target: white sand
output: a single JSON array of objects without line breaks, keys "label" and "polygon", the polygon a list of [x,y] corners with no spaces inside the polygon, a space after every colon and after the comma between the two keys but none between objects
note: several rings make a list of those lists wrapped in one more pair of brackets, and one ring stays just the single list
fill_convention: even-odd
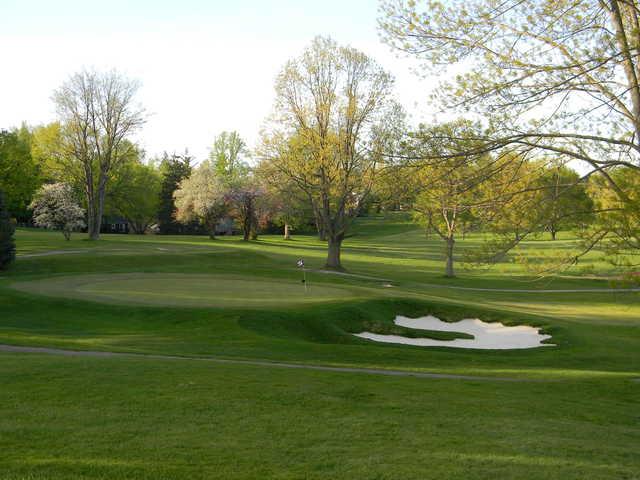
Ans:
[{"label": "white sand", "polygon": [[487,323],[477,319],[466,319],[452,323],[443,321],[433,316],[422,317],[413,319],[401,316],[397,316],[393,323],[407,328],[467,333],[473,335],[473,339],[440,340],[425,338],[409,338],[397,335],[386,335],[364,332],[353,335],[378,342],[393,343],[420,346],[441,346],[457,348],[484,349],[516,349],[533,348],[545,346],[553,346],[553,344],[541,344],[542,341],[551,338],[551,336],[540,334],[538,328],[527,326],[506,326],[498,322]]}]

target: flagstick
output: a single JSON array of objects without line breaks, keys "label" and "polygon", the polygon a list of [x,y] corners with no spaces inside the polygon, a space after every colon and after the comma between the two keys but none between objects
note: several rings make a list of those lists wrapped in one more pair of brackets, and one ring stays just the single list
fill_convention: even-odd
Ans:
[{"label": "flagstick", "polygon": [[306,279],[306,270],[303,266],[303,277],[305,288],[305,292],[308,292],[308,287]]}]

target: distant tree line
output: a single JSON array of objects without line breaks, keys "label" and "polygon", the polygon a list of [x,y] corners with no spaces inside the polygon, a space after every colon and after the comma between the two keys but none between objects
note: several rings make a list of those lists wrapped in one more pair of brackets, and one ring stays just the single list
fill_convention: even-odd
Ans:
[{"label": "distant tree line", "polygon": [[[134,101],[138,84],[116,72],[83,71],[70,77],[53,95],[59,120],[47,125],[0,131],[0,184],[6,212],[1,239],[14,228],[7,219],[60,230],[69,238],[73,230],[86,229],[90,239],[98,239],[105,218],[124,218],[131,233],[226,235],[240,233],[245,241],[256,240],[260,233],[278,228],[288,240],[294,231],[315,230],[320,240],[327,242],[327,268],[342,269],[341,247],[356,217],[371,212],[407,210],[424,229],[425,235],[442,240],[445,276],[455,277],[456,243],[470,232],[487,233],[473,262],[497,262],[522,241],[546,233],[555,241],[559,232],[571,230],[582,239],[581,252],[561,260],[566,264],[575,264],[582,255],[599,245],[614,253],[637,251],[640,186],[637,166],[624,139],[609,138],[606,143],[611,149],[626,145],[626,157],[612,160],[613,149],[594,159],[595,151],[584,145],[584,161],[594,168],[584,175],[573,169],[579,147],[575,142],[593,142],[594,138],[567,134],[574,148],[548,141],[550,133],[507,136],[508,106],[503,104],[495,122],[487,109],[488,122],[463,118],[445,123],[411,126],[401,106],[393,98],[393,76],[364,53],[319,36],[298,56],[284,65],[275,82],[275,113],[266,121],[258,145],[251,151],[237,132],[220,132],[213,140],[209,157],[198,161],[186,151],[149,158],[130,138],[145,124],[145,110]],[[437,51],[431,52],[434,26],[415,13],[415,2],[383,2],[382,30],[391,45],[417,55],[428,55],[434,63],[442,60]],[[496,100],[487,77],[479,76],[467,78],[455,91],[450,84],[445,100],[461,97],[472,104],[475,94]],[[452,38],[447,18],[464,13],[445,10],[435,3],[432,7],[443,30],[436,32],[444,46]],[[495,72],[495,87],[521,101],[506,78]],[[460,48],[469,52],[475,48],[474,31],[460,32]],[[473,6],[486,14],[478,1]],[[546,124],[537,124],[541,133]]]}]

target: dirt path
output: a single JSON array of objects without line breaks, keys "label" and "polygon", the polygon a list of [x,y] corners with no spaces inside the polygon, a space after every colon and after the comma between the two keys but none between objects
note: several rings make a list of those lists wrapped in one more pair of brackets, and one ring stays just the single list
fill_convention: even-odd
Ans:
[{"label": "dirt path", "polygon": [[211,362],[221,364],[246,365],[263,367],[297,369],[345,373],[352,373],[404,377],[412,377],[434,379],[448,379],[482,381],[513,382],[519,382],[538,381],[530,379],[507,377],[490,377],[467,375],[446,374],[379,369],[347,367],[336,367],[317,365],[311,365],[254,360],[227,359],[212,357],[195,357],[168,355],[124,353],[118,352],[69,350],[53,348],[18,346],[0,344],[0,352],[11,353],[24,353],[45,354],[65,356],[115,358],[134,358],[168,360],[185,360]]}]

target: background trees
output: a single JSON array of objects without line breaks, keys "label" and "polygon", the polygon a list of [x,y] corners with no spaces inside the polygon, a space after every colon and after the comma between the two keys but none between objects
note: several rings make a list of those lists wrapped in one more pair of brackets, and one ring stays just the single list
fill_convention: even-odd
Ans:
[{"label": "background trees", "polygon": [[45,228],[61,230],[66,240],[69,240],[73,231],[84,228],[85,224],[84,220],[85,212],[77,203],[73,189],[70,185],[62,183],[56,183],[42,186],[36,193],[32,202],[29,207],[33,212],[33,217],[35,225]]},{"label": "background trees", "polygon": [[553,164],[545,167],[543,172],[539,177],[536,182],[542,190],[541,202],[537,207],[544,209],[544,227],[550,234],[554,241],[558,232],[562,230],[570,230],[591,223],[593,215],[593,202],[587,193],[587,182],[581,180],[577,172],[561,164]]},{"label": "background trees", "polygon": [[223,181],[217,173],[211,162],[206,161],[193,171],[191,175],[181,181],[178,188],[174,193],[177,221],[189,222],[196,219],[205,227],[211,239],[215,238],[217,223],[228,213],[227,196],[227,188]]},{"label": "background trees", "polygon": [[40,170],[31,155],[30,134],[25,126],[19,130],[9,131],[4,130],[0,131],[0,190],[5,191],[5,204],[11,215],[21,221],[26,221],[29,217],[28,206],[34,193],[41,183]]},{"label": "background trees", "polygon": [[126,219],[132,232],[136,234],[144,234],[147,230],[157,219],[161,200],[160,196],[162,177],[159,168],[153,163],[145,164],[137,155],[129,160],[122,163],[115,173],[112,183],[107,195],[106,211],[115,213]]},{"label": "background trees", "polygon": [[381,134],[383,116],[393,108],[390,96],[393,81],[390,75],[363,53],[349,47],[340,47],[328,38],[317,37],[301,56],[288,62],[276,80],[276,110],[274,126],[263,150],[285,175],[296,183],[307,195],[328,242],[327,268],[341,268],[340,255],[341,245],[350,224],[370,192],[379,157],[374,150],[376,136]]},{"label": "background trees", "polygon": [[[445,243],[445,276],[454,277],[454,250],[457,234],[462,230],[472,214],[472,210],[481,207],[483,202],[481,186],[490,176],[491,163],[481,156],[455,156],[455,152],[465,150],[473,140],[462,140],[466,137],[472,138],[472,126],[467,122],[462,121],[429,128],[422,127],[420,131],[412,135],[413,141],[408,148],[411,158],[433,158],[440,155],[444,159],[434,162],[419,162],[417,166],[408,166],[414,173],[414,182],[416,193],[413,207],[416,212],[416,218],[425,224],[428,229],[436,233]],[[453,145],[447,138],[457,138],[461,139]],[[467,145],[459,145],[463,141]]]},{"label": "background trees", "polygon": [[81,167],[84,191],[86,196],[88,233],[90,239],[98,239],[101,225],[107,186],[111,173],[131,152],[132,144],[125,141],[127,137],[138,129],[144,121],[143,110],[134,104],[134,97],[138,87],[136,82],[128,79],[114,71],[103,73],[84,71],[73,75],[54,93],[54,99],[62,125],[64,157]]},{"label": "background trees", "polygon": [[14,225],[11,222],[10,216],[4,200],[4,193],[0,189],[0,270],[7,268],[10,263],[15,259],[15,243],[13,237],[15,229]]},{"label": "background trees", "polygon": [[174,194],[183,180],[191,175],[193,158],[186,152],[182,155],[169,155],[165,153],[160,163],[160,170],[162,177],[159,199],[158,221],[159,233],[164,234],[172,234],[185,233],[185,227],[175,219],[176,209]]},{"label": "background trees", "polygon": [[210,162],[215,166],[216,171],[221,178],[225,178],[228,183],[232,183],[247,175],[249,167],[243,158],[248,154],[245,141],[240,136],[238,132],[234,131],[229,132],[224,131],[215,137],[209,158]]},{"label": "background trees", "polygon": [[[638,25],[640,10],[637,2],[621,1],[510,0],[506,1],[480,0],[450,2],[387,0],[382,3],[381,27],[386,41],[395,48],[424,59],[424,74],[448,74],[453,65],[457,75],[448,75],[434,95],[434,101],[443,108],[453,111],[470,111],[486,119],[491,129],[480,136],[485,151],[498,151],[505,148],[544,161],[579,161],[588,175],[603,177],[602,188],[608,188],[622,202],[633,202],[631,191],[624,190],[629,186],[611,172],[625,166],[629,175],[640,176],[640,64],[636,53],[640,40]],[[638,232],[628,230],[630,243],[636,242]]]}]

